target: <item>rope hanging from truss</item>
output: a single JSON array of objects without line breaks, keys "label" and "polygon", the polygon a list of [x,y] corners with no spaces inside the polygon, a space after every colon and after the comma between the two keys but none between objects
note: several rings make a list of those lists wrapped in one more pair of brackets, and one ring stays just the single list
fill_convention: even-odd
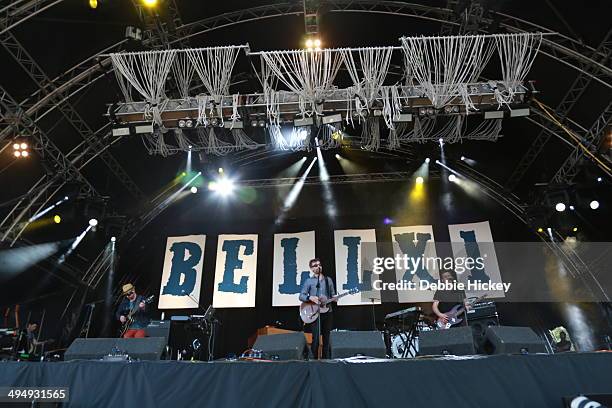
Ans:
[{"label": "rope hanging from truss", "polygon": [[520,33],[514,34],[493,35],[500,60],[502,75],[502,81],[505,87],[504,90],[495,89],[495,95],[496,99],[500,105],[510,103],[517,89],[525,79],[538,53],[542,39],[542,33]]},{"label": "rope hanging from truss", "polygon": [[[274,51],[261,53],[262,65],[268,66],[269,72],[262,71],[262,79],[273,75],[293,92],[299,95],[301,100],[300,107],[300,113],[302,117],[315,115],[317,104],[321,102],[324,92],[332,88],[332,84],[341,65],[341,59],[339,54],[331,50],[313,51],[303,50],[305,51]],[[264,93],[270,92],[271,87],[264,87]]]},{"label": "rope hanging from truss", "polygon": [[[350,76],[353,83],[352,92],[354,96],[361,99],[356,108],[359,118],[363,116],[363,110],[368,111],[373,101],[378,97],[387,75],[393,52],[394,47],[381,47],[379,48],[370,48],[360,49],[357,51],[359,64],[357,64],[353,55],[353,50],[349,49],[344,49],[340,50],[344,64]],[[347,116],[347,122],[350,117],[352,121],[352,116]]]},{"label": "rope hanging from truss", "polygon": [[[469,36],[421,37],[401,37],[405,57],[406,69],[423,89],[424,94],[428,97],[435,108],[441,108],[445,106],[453,99],[457,97],[465,98],[465,92],[460,92],[460,86],[474,81],[478,78],[491,57],[493,50],[492,43],[486,41],[487,37],[482,35],[473,35]],[[464,100],[464,104],[469,106],[472,102]]]},{"label": "rope hanging from truss", "polygon": [[146,100],[150,105],[148,109],[145,113],[145,117],[152,118],[153,122],[159,126],[163,126],[161,115],[167,98],[165,94],[165,83],[173,63],[176,54],[176,50],[167,50],[163,51],[158,51],[131,53],[116,53],[110,55],[115,70],[120,72],[123,76]]}]

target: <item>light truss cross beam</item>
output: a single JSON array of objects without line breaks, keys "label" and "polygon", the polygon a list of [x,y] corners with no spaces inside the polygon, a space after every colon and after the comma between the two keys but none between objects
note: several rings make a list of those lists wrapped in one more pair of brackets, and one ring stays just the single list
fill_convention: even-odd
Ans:
[{"label": "light truss cross beam", "polygon": [[[28,219],[52,198],[66,181],[71,180],[78,182],[82,185],[81,193],[88,196],[99,196],[98,192],[81,173],[79,169],[68,159],[43,130],[38,127],[21,109],[18,104],[6,90],[0,86],[0,103],[1,109],[0,116],[3,122],[8,124],[14,133],[27,138],[32,141],[32,147],[42,159],[43,163],[47,166],[46,173],[21,199],[0,224],[0,240],[4,241],[10,239],[13,243],[25,228],[25,224],[19,227],[18,223],[24,219]],[[35,207],[35,203],[42,203],[39,207]]]},{"label": "light truss cross beam", "polygon": [[[549,141],[555,131],[558,131],[558,127],[551,122],[549,120],[545,126],[551,128],[554,132],[547,132],[543,130],[540,132],[521,159],[506,183],[506,187],[511,190],[514,190]],[[555,114],[560,118],[563,123],[587,88],[593,81],[592,77],[580,72],[568,91],[566,93],[555,110]],[[595,53],[593,53],[593,59],[602,58],[601,62],[605,63],[609,62],[612,57],[612,49],[609,42],[612,38],[612,28],[607,34]],[[589,72],[593,70],[594,66],[581,63],[583,70]]]},{"label": "light truss cross beam", "polygon": [[[144,199],[144,194],[119,163],[106,149],[102,149],[99,145],[99,139],[95,133],[80,115],[72,104],[66,99],[60,99],[61,93],[52,98],[51,102],[56,103],[59,110],[73,128],[77,131],[81,138],[94,147],[102,150],[100,158],[123,185],[129,193],[139,200]],[[0,41],[7,52],[13,57],[39,88],[44,89],[45,85],[48,89],[54,87],[53,83],[22,45],[11,32],[6,32],[0,36]]]},{"label": "light truss cross beam", "polygon": [[[606,131],[612,124],[612,102],[610,102],[605,109],[594,122],[587,132],[582,138],[581,142],[591,153],[595,153]],[[577,146],[567,158],[562,165],[553,178],[552,182],[556,184],[568,184],[572,183],[579,170],[578,164],[585,155],[584,151],[581,147]]]}]

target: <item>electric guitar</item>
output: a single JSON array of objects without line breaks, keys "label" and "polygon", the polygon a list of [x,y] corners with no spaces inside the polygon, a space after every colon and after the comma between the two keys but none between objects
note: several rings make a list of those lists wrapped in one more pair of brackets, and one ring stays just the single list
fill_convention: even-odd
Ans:
[{"label": "electric guitar", "polygon": [[[448,317],[448,321],[445,323],[440,317],[436,321],[436,328],[444,330],[456,325],[462,322],[464,318],[457,317],[465,311],[465,304],[455,306],[449,311],[445,313]],[[484,299],[488,295],[486,294],[468,301],[467,303],[470,307]]]},{"label": "electric guitar", "polygon": [[329,304],[347,295],[354,294],[359,292],[359,288],[354,288],[350,290],[341,294],[335,296],[329,299],[325,296],[319,296],[319,306],[313,302],[309,301],[301,303],[300,308],[300,316],[303,322],[307,324],[312,323],[318,318],[319,313],[327,313],[329,310]]},{"label": "electric guitar", "polygon": [[[138,302],[129,312],[127,316],[126,315],[126,320],[123,324],[120,330],[120,334],[119,337],[124,337],[122,336],[126,333],[130,326],[134,321],[133,317],[138,311],[140,302]],[[154,300],[155,296],[156,295],[152,295],[141,301],[145,303],[145,305],[150,303]]]}]

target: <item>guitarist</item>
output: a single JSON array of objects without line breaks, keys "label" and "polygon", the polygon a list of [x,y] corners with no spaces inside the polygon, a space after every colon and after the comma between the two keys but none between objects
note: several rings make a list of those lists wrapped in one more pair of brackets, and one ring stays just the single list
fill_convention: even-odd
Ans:
[{"label": "guitarist", "polygon": [[[445,324],[448,323],[449,317],[446,313],[448,313],[454,307],[458,305],[464,304],[465,308],[457,315],[459,316],[465,312],[465,310],[469,310],[469,306],[466,301],[465,291],[461,290],[438,290],[434,296],[434,300],[432,306],[432,308],[438,320]],[[451,283],[456,281],[453,271],[445,270],[440,275],[440,281]],[[462,319],[464,320],[457,325],[466,325],[468,320]]]},{"label": "guitarist", "polygon": [[143,296],[137,295],[135,286],[130,283],[128,283],[122,286],[122,292],[124,297],[117,310],[115,316],[117,320],[119,320],[122,325],[127,322],[127,317],[133,310],[132,317],[133,321],[123,336],[125,338],[143,338],[146,334],[145,329],[150,321],[147,312]]},{"label": "guitarist", "polygon": [[[309,266],[313,276],[305,280],[298,299],[303,302],[312,302],[316,304],[320,303],[319,296],[325,296],[328,300],[336,296],[335,288],[332,279],[324,275],[322,269],[320,258],[314,258],[309,261]],[[330,350],[329,339],[333,323],[332,314],[331,306],[328,312],[319,314],[319,318],[309,325],[312,333],[312,340],[311,351],[314,359],[318,359],[319,341],[319,326],[320,326],[322,338],[322,358],[326,359],[330,357]]]}]

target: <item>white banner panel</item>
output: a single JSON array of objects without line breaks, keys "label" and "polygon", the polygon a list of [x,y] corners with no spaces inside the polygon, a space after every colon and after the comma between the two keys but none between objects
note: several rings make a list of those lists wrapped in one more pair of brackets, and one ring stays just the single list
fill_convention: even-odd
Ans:
[{"label": "white banner panel", "polygon": [[[439,271],[438,262],[435,261],[437,256],[432,225],[421,225],[419,226],[391,227],[391,231],[394,255],[397,260],[399,256],[402,262],[396,262],[396,283],[405,280],[410,281],[417,285],[423,280],[431,283],[437,281],[439,277]],[[426,302],[432,301],[435,291],[423,290],[398,290],[398,303]]]},{"label": "white banner panel", "polygon": [[257,259],[258,234],[246,234],[244,235],[219,235],[216,260],[213,301],[213,308],[228,308],[255,307]]},{"label": "white banner panel", "polygon": [[200,293],[203,270],[203,260],[206,235],[190,235],[179,237],[168,237],[166,247],[158,305],[158,309],[172,309],[195,308],[199,306]]},{"label": "white banner panel", "polygon": [[[339,294],[354,288],[358,288],[361,291],[372,293],[376,300],[372,303],[380,304],[380,291],[375,291],[372,287],[372,280],[374,279],[372,271],[362,271],[362,259],[363,255],[361,249],[362,243],[376,243],[376,235],[374,229],[366,229],[362,230],[334,230],[336,277],[336,289]],[[338,302],[339,305],[350,305],[373,304],[367,299],[360,293],[355,293],[341,298]],[[376,253],[367,254],[368,260],[367,264],[371,266]],[[375,248],[374,244],[367,247]]]},{"label": "white banner panel", "polygon": [[274,234],[274,241],[273,277],[272,298],[272,306],[297,306],[301,303],[298,298],[304,280],[310,276],[309,261],[315,257],[315,231],[310,231],[306,232]]},{"label": "white banner panel", "polygon": [[[474,264],[463,266],[456,265],[455,270],[458,281],[468,285],[468,283],[479,281],[484,282],[501,283],[502,281],[494,246],[490,226],[488,221],[474,223],[448,225],[454,260],[460,258],[471,259],[475,260]],[[467,297],[481,296],[486,294],[487,298],[494,298],[505,297],[504,290],[466,290]]]}]

